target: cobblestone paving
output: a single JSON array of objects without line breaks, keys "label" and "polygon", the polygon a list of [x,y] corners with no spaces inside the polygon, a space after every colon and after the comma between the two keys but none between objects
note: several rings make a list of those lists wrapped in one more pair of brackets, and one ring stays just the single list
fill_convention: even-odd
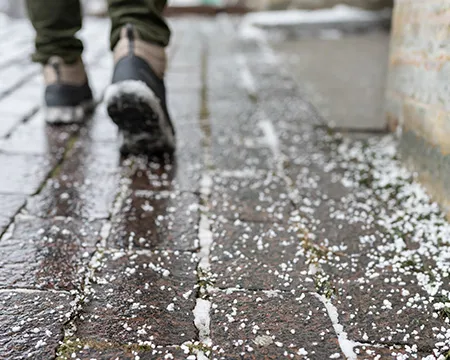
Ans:
[{"label": "cobblestone paving", "polygon": [[[320,116],[265,42],[240,39],[237,18],[219,17],[213,19],[189,18],[173,20],[175,38],[169,50],[170,62],[168,81],[170,107],[178,130],[178,151],[173,159],[120,158],[118,134],[101,105],[85,126],[46,127],[40,109],[41,84],[38,67],[27,60],[32,47],[32,33],[28,25],[18,21],[0,30],[2,53],[0,60],[0,269],[0,359],[359,359],[446,359],[450,357],[449,293],[450,227],[411,175],[401,167],[395,155],[395,141],[390,137],[371,139],[365,142],[350,141],[325,129]],[[107,22],[88,19],[82,36],[86,41],[86,63],[98,97],[110,80],[112,63],[107,48]]]}]

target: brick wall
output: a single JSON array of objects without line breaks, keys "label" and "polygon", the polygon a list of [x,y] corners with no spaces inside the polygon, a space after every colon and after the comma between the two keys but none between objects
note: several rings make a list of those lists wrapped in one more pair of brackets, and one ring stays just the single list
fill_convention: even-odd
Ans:
[{"label": "brick wall", "polygon": [[396,0],[391,44],[390,67],[387,90],[387,117],[391,129],[397,129],[401,135],[401,150],[407,163],[419,171],[421,177],[432,193],[444,206],[450,215],[450,0]]}]

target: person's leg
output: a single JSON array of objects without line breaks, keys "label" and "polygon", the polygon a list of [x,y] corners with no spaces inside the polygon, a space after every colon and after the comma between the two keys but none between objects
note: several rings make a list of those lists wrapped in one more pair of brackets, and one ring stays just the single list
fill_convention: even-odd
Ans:
[{"label": "person's leg", "polygon": [[138,32],[141,39],[147,42],[155,44],[164,47],[168,45],[170,38],[170,30],[163,17],[162,13],[166,5],[167,0],[108,0],[109,12],[112,24],[111,33],[111,49],[114,49],[120,38],[122,28],[128,24],[132,24]]},{"label": "person's leg", "polygon": [[65,63],[72,64],[76,62],[80,57],[83,50],[83,46],[81,41],[74,36],[81,29],[82,23],[82,18],[80,4],[79,0],[27,0],[27,7],[30,20],[36,31],[36,51],[33,56],[34,61],[46,64],[52,56],[56,56],[61,57]]},{"label": "person's leg", "polygon": [[107,90],[105,94],[105,100],[110,117],[118,126],[123,136],[124,141],[121,149],[123,153],[147,153],[172,152],[175,148],[175,141],[174,130],[166,104],[166,91],[164,81],[164,75],[166,67],[166,56],[164,47],[168,44],[170,37],[170,31],[162,16],[166,0],[109,0],[109,9],[112,19],[112,28],[111,45],[114,52],[115,67],[111,86]]},{"label": "person's leg", "polygon": [[33,60],[42,64],[45,84],[45,111],[47,123],[64,123],[81,122],[93,108],[94,102],[81,56],[83,49],[83,44],[75,35],[81,27],[82,21],[81,9],[79,0],[27,0],[27,6],[29,17],[36,31],[36,50],[33,56]]}]

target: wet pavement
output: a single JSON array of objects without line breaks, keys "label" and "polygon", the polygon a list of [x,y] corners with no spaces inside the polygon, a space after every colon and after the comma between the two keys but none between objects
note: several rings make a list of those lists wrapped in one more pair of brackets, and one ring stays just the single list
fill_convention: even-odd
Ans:
[{"label": "wet pavement", "polygon": [[[450,227],[437,207],[397,159],[395,138],[366,136],[364,141],[351,140],[327,129],[320,110],[311,105],[311,88],[297,81],[265,40],[243,40],[239,35],[239,19],[221,16],[214,18],[187,18],[172,20],[175,36],[169,51],[170,63],[167,79],[170,107],[177,127],[178,149],[174,158],[150,159],[142,157],[119,158],[120,139],[102,104],[84,126],[46,127],[40,108],[41,83],[38,66],[30,63],[27,56],[32,47],[32,33],[28,25],[19,21],[0,31],[9,55],[0,60],[0,237],[0,359],[9,359],[411,359],[447,359],[450,355],[450,295],[449,291]],[[107,22],[88,18],[81,36],[86,40],[86,63],[98,97],[110,80],[112,63],[107,48]]]}]

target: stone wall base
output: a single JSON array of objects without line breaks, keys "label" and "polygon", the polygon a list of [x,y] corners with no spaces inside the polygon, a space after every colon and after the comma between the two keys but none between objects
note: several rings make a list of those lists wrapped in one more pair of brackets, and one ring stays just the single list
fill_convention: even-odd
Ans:
[{"label": "stone wall base", "polygon": [[396,0],[393,17],[393,25],[391,43],[390,66],[387,89],[387,119],[390,129],[400,134],[401,152],[406,163],[420,174],[422,180],[436,200],[440,202],[446,212],[450,214],[450,49],[448,45],[450,40],[450,0]]}]

